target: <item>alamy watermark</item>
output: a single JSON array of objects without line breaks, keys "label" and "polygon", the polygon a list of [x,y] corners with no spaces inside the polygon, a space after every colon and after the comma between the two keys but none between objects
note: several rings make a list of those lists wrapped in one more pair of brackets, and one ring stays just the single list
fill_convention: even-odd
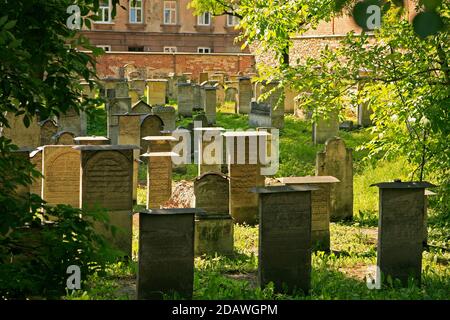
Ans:
[{"label": "alamy watermark", "polygon": [[79,266],[75,265],[71,265],[67,268],[66,273],[70,275],[67,279],[66,282],[66,288],[70,290],[80,290],[81,288],[81,270]]},{"label": "alamy watermark", "polygon": [[66,13],[70,15],[69,16],[66,21],[66,23],[67,27],[71,30],[80,30],[81,28],[81,10],[79,6],[77,5],[72,5],[67,8]]}]

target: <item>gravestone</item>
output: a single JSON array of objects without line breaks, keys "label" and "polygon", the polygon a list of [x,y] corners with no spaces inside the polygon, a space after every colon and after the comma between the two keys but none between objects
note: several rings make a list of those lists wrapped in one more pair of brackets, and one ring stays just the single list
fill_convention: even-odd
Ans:
[{"label": "gravestone", "polygon": [[149,152],[142,155],[142,157],[147,159],[147,203],[146,205],[147,209],[159,209],[161,205],[170,200],[172,193],[172,157],[177,157],[178,154],[171,152]]},{"label": "gravestone", "polygon": [[[258,103],[262,103],[267,104],[270,108],[271,124],[267,126],[269,126],[281,129],[284,127],[284,104],[283,91],[284,89],[279,87],[279,81],[273,81],[271,82],[264,82],[255,84],[255,97]],[[264,96],[268,95],[268,97]]]},{"label": "gravestone", "polygon": [[193,88],[193,111],[198,111],[203,110],[202,106],[201,91],[201,86],[198,84],[194,84],[196,83],[192,84]]},{"label": "gravestone", "polygon": [[238,92],[238,110],[237,110],[239,114],[249,114],[250,112],[250,104],[253,97],[253,94],[251,81],[249,77],[240,77],[239,79]]},{"label": "gravestone", "polygon": [[399,279],[403,286],[408,286],[408,279],[413,278],[416,283],[420,285],[421,279],[423,240],[424,216],[424,209],[426,201],[425,188],[436,187],[428,182],[392,182],[390,183],[380,183],[372,185],[379,187],[379,217],[378,234],[377,257],[377,264],[384,280],[390,277],[393,279]]},{"label": "gravestone", "polygon": [[200,72],[199,77],[199,83],[202,83],[209,80],[209,76],[207,72]]},{"label": "gravestone", "polygon": [[43,146],[42,156],[43,168],[42,173],[44,177],[42,184],[42,198],[50,205],[56,205],[60,204],[69,205],[79,209],[80,189],[80,154],[79,150],[74,150],[73,146],[57,145],[51,146]]},{"label": "gravestone", "polygon": [[192,116],[193,112],[194,104],[194,88],[192,84],[190,83],[179,83],[177,84],[178,106],[178,113],[183,116]]},{"label": "gravestone", "polygon": [[165,105],[166,101],[166,93],[167,89],[168,81],[164,79],[148,79],[147,82],[147,104],[151,106],[156,105]]},{"label": "gravestone", "polygon": [[40,123],[41,128],[40,133],[40,146],[50,145],[53,144],[53,139],[52,141],[53,136],[57,133],[58,129],[58,128],[54,121],[49,119],[46,120]]},{"label": "gravestone", "polygon": [[311,232],[312,248],[329,252],[330,250],[330,230],[329,226],[330,222],[330,214],[331,204],[330,191],[332,184],[339,182],[339,180],[330,176],[307,176],[305,177],[291,177],[279,178],[278,180],[285,185],[302,186],[310,186],[316,188],[311,193],[311,205],[312,219]]},{"label": "gravestone", "polygon": [[[23,170],[23,167],[30,164],[30,154],[34,149],[26,147],[24,148],[20,148],[16,150],[12,150],[10,155],[15,164],[15,168],[18,170]],[[27,184],[25,185],[20,184],[15,184],[13,197],[16,197],[16,199],[23,203],[24,202],[29,206],[28,202],[29,200],[29,195],[31,191],[31,185]],[[7,176],[7,173],[1,173]],[[0,195],[4,198],[4,194]]]},{"label": "gravestone", "polygon": [[337,178],[340,182],[334,184],[331,188],[331,210],[330,217],[331,221],[346,220],[353,218],[353,165],[352,148],[346,148],[345,143],[341,138],[332,138],[326,142],[324,151],[317,153],[316,162],[316,176],[332,176]]},{"label": "gravestone", "polygon": [[205,86],[204,85],[203,90],[204,93],[202,98],[203,100],[202,104],[204,107],[204,111],[209,125],[215,124],[216,120],[216,99],[217,101],[216,95],[217,91],[216,87],[210,86]]},{"label": "gravestone", "polygon": [[141,300],[145,299],[163,299],[164,294],[170,295],[176,293],[183,298],[190,299],[193,293],[194,269],[194,215],[200,211],[196,209],[161,209],[155,210],[143,211],[139,213],[139,253],[137,279],[137,298]]},{"label": "gravestone", "polygon": [[172,131],[176,129],[176,113],[175,108],[174,108],[170,106],[154,106],[152,109],[151,114],[159,117],[163,120],[164,131]]},{"label": "gravestone", "polygon": [[58,123],[59,131],[67,131],[72,132],[76,136],[86,135],[87,131],[87,117],[84,111],[77,111],[73,109],[68,109],[65,113],[61,113],[58,117]]},{"label": "gravestone", "polygon": [[299,93],[289,87],[286,87],[285,90],[284,110],[285,113],[290,114],[294,114],[295,108],[295,99]]},{"label": "gravestone", "polygon": [[1,127],[1,135],[13,141],[11,142],[21,148],[36,148],[40,146],[40,134],[41,128],[38,122],[37,117],[32,118],[29,127],[26,127],[23,122],[24,117],[23,115],[15,116],[15,114],[7,111],[5,116],[8,122],[10,127]]},{"label": "gravestone", "polygon": [[373,125],[371,118],[372,113],[373,115],[373,111],[370,107],[368,102],[363,102],[359,104],[358,105],[358,125],[359,125],[363,127],[368,127],[372,125]]},{"label": "gravestone", "polygon": [[237,223],[255,224],[257,222],[258,210],[258,199],[256,194],[249,190],[255,187],[264,186],[265,178],[261,173],[261,165],[258,160],[258,139],[267,138],[268,132],[250,132],[227,132],[223,134],[226,140],[228,171],[230,178],[230,214]]},{"label": "gravestone", "polygon": [[81,152],[81,177],[80,206],[84,209],[92,209],[101,208],[107,211],[110,224],[118,229],[115,236],[100,223],[94,223],[97,232],[105,236],[111,243],[115,247],[123,251],[127,256],[131,257],[132,247],[132,217],[133,201],[132,197],[133,175],[133,151],[138,147],[127,145],[112,145],[94,146],[77,146],[73,149]]},{"label": "gravestone", "polygon": [[146,85],[146,81],[143,79],[133,79],[130,84],[132,90],[133,89],[137,93],[139,97],[141,97],[145,95]]},{"label": "gravestone", "polygon": [[139,157],[141,153],[140,147],[141,143],[141,118],[142,114],[126,113],[127,114],[118,115],[119,123],[119,128],[118,145],[134,145],[138,147],[137,149],[133,150],[133,201],[137,203],[137,189],[138,185],[139,165]]},{"label": "gravestone", "polygon": [[63,132],[59,132],[52,137],[52,144],[55,145],[73,145],[76,143],[75,140],[75,135],[71,132],[65,131],[61,131]]},{"label": "gravestone", "polygon": [[86,136],[84,137],[77,137],[73,139],[76,145],[110,145],[111,143],[110,139],[106,137],[100,136]]},{"label": "gravestone", "polygon": [[265,287],[269,282],[273,282],[275,291],[291,293],[297,290],[301,290],[307,295],[309,291],[311,280],[311,192],[314,188],[303,186],[273,186],[256,188],[252,189],[259,197],[259,230],[258,281],[261,288]]},{"label": "gravestone", "polygon": [[142,139],[145,137],[152,136],[160,136],[162,131],[164,130],[164,124],[162,120],[159,116],[151,115],[147,115],[145,116],[141,116],[140,138],[141,144],[141,154],[147,152],[149,146],[147,141]]},{"label": "gravestone", "polygon": [[132,113],[145,114],[151,114],[153,108],[146,103],[144,101],[140,100],[132,106]]},{"label": "gravestone", "polygon": [[328,115],[328,118],[319,119],[315,122],[313,124],[312,136],[314,144],[321,144],[325,143],[328,139],[332,138],[338,135],[339,131],[339,125],[338,112],[333,112]]},{"label": "gravestone", "polygon": [[224,128],[214,127],[203,127],[199,128],[194,128],[194,140],[196,144],[194,151],[196,154],[196,163],[198,163],[198,174],[199,176],[205,173],[210,172],[221,172],[221,169],[223,161],[223,138],[221,134],[226,130]]},{"label": "gravestone", "polygon": [[[30,161],[34,166],[37,171],[42,174],[43,170],[42,152],[44,148],[40,147],[35,150],[33,150],[30,154]],[[32,183],[31,184],[30,188],[30,192],[39,196],[42,197],[42,177],[36,177],[38,178],[34,178]]]},{"label": "gravestone", "polygon": [[[143,142],[144,140],[148,146],[149,146],[147,152],[169,152],[172,150],[173,144],[177,142],[177,138],[170,135],[163,135],[159,136],[150,136],[142,138]],[[161,133],[165,133],[164,131]]]},{"label": "gravestone", "polygon": [[206,211],[205,215],[196,216],[195,227],[195,255],[201,255],[205,254],[212,255],[216,254],[227,255],[233,254],[233,236],[234,228],[232,218],[229,213],[229,178],[223,174],[217,173],[207,173],[195,179],[194,183],[195,207]]},{"label": "gravestone", "polygon": [[225,89],[225,101],[236,102],[237,102],[237,92],[238,92],[237,88],[230,86]]},{"label": "gravestone", "polygon": [[259,103],[256,101],[252,101],[251,104],[251,110],[249,116],[249,126],[252,127],[271,127],[272,125],[272,120],[271,107],[266,103]]}]

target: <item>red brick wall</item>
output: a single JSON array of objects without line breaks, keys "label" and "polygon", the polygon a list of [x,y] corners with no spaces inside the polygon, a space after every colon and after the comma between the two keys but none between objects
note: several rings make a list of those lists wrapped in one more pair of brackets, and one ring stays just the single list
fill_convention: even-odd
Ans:
[{"label": "red brick wall", "polygon": [[170,73],[182,74],[183,73],[192,73],[193,79],[198,78],[200,72],[207,71],[218,71],[233,75],[240,73],[247,74],[255,72],[255,59],[253,55],[247,54],[201,54],[179,53],[174,54],[168,53],[139,53],[117,52],[109,52],[98,58],[97,59],[97,73],[100,78],[113,77],[119,77],[121,68],[128,64],[132,64],[138,69],[145,70],[146,78],[158,77]]}]

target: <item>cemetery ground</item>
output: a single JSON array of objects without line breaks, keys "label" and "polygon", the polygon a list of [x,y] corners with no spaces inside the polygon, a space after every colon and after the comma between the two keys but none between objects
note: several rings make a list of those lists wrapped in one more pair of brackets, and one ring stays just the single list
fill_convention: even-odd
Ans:
[{"label": "cemetery ground", "polygon": [[[232,257],[216,256],[204,256],[195,258],[194,299],[448,299],[450,295],[450,253],[448,249],[450,241],[449,213],[440,214],[433,209],[433,199],[430,199],[428,226],[429,237],[428,246],[423,254],[422,287],[411,284],[406,288],[402,288],[396,283],[389,283],[379,290],[370,290],[366,284],[366,276],[376,264],[376,254],[378,213],[378,188],[368,187],[373,183],[397,179],[408,180],[408,172],[411,172],[406,159],[365,159],[367,153],[356,148],[370,139],[370,132],[366,130],[358,130],[347,132],[341,130],[339,134],[350,148],[354,148],[354,217],[352,221],[335,223],[331,223],[331,253],[317,251],[312,254],[312,274],[311,293],[306,296],[301,293],[290,295],[276,294],[271,286],[261,289],[256,286],[257,278],[258,230],[257,226],[235,225],[235,253]],[[311,124],[287,115],[285,128],[280,132],[280,167],[276,177],[314,175],[314,169],[316,152],[323,149],[323,145],[315,146],[311,141]],[[133,235],[133,261],[119,262],[111,265],[106,276],[95,276],[84,281],[83,290],[68,293],[65,299],[135,299],[137,234]],[[225,108],[217,116],[217,126],[229,129],[248,129],[248,117],[232,114]],[[196,176],[197,168],[195,164],[187,166],[186,170],[174,170],[175,185],[183,192],[189,193],[192,179]],[[106,130],[103,111],[99,108],[97,121],[89,123],[89,134],[104,135]],[[135,213],[144,208],[145,200],[145,166],[140,167],[140,186],[138,192],[138,204],[135,208]],[[176,125],[184,125],[192,119],[180,119]],[[174,198],[182,201],[184,195],[178,194]]]}]

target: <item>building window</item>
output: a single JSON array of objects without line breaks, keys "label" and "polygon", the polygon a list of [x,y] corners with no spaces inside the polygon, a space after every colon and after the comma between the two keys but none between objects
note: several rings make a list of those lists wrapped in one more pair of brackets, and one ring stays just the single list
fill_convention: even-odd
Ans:
[{"label": "building window", "polygon": [[130,0],[130,4],[129,19],[130,23],[142,23],[143,21],[143,1],[141,0]]},{"label": "building window", "polygon": [[231,27],[235,26],[239,24],[239,18],[235,16],[231,15],[227,15],[227,26]]},{"label": "building window", "polygon": [[111,15],[111,9],[112,7],[111,0],[100,0],[99,5],[99,13],[98,11],[99,20],[95,22],[100,23],[111,23],[112,20]]},{"label": "building window", "polygon": [[110,52],[111,50],[111,46],[109,45],[97,45],[97,47],[102,49],[106,52]]},{"label": "building window", "polygon": [[128,47],[128,51],[131,52],[144,52],[144,48],[143,46],[139,46],[137,47]]},{"label": "building window", "polygon": [[164,1],[164,24],[172,25],[176,24],[177,17],[176,6],[176,1]]},{"label": "building window", "polygon": [[205,53],[203,54],[211,53],[211,48],[207,47],[198,47],[198,48],[197,52],[200,53]]},{"label": "building window", "polygon": [[164,47],[164,52],[167,53],[176,53],[177,51],[177,47],[171,46],[168,46]]},{"label": "building window", "polygon": [[197,24],[200,26],[209,26],[211,22],[211,16],[210,12],[206,12],[198,16],[198,19]]}]

